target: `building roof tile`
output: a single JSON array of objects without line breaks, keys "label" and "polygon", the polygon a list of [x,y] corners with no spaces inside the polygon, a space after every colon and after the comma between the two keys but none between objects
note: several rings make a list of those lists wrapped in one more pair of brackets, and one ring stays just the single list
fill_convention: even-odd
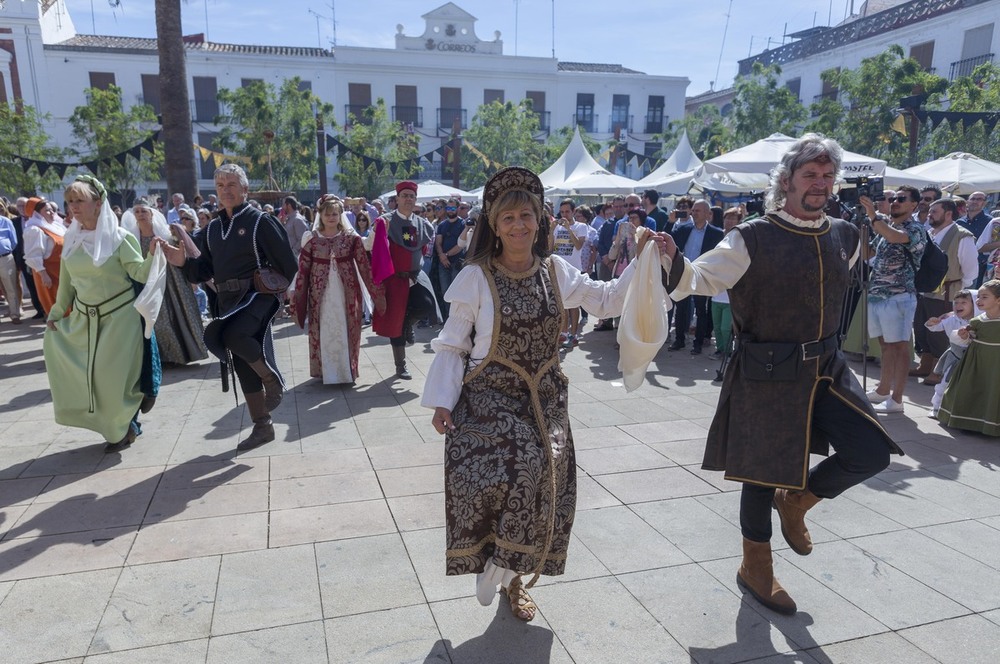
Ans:
[{"label": "building roof tile", "polygon": [[[276,46],[245,44],[230,44],[207,42],[197,38],[185,37],[184,41],[186,50],[219,53],[232,53],[303,57],[332,57],[332,52],[326,49],[291,46]],[[54,45],[46,45],[46,49],[54,47],[61,50],[110,51],[148,51],[155,52],[157,47],[155,38],[148,38],[90,35],[77,35],[69,39]]]},{"label": "building roof tile", "polygon": [[580,63],[578,62],[564,62],[560,61],[558,64],[558,71],[565,71],[589,72],[602,73],[643,74],[643,72],[626,68],[619,64]]}]

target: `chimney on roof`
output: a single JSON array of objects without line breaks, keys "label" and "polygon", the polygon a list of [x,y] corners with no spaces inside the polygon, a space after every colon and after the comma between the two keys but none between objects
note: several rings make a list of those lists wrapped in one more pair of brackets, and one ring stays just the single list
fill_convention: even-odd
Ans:
[{"label": "chimney on roof", "polygon": [[192,35],[186,35],[182,36],[183,43],[188,44],[203,44],[205,41],[205,37],[204,33],[197,33]]}]

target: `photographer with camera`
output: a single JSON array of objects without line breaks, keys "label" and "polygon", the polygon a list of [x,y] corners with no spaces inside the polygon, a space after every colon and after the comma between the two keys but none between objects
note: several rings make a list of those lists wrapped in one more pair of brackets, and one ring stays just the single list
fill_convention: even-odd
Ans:
[{"label": "photographer with camera", "polygon": [[928,240],[921,225],[912,218],[920,199],[920,193],[914,186],[900,186],[890,204],[890,217],[877,213],[872,200],[867,196],[861,196],[859,202],[866,212],[873,235],[865,255],[872,258],[868,305],[868,333],[871,338],[877,338],[881,349],[881,378],[876,388],[866,394],[879,413],[903,412],[903,397],[910,368],[910,337],[917,306],[917,294],[914,279]]},{"label": "photographer with camera", "polygon": [[[740,524],[743,537],[743,559],[737,575],[738,586],[765,606],[784,615],[796,613],[796,604],[775,578],[771,553],[772,505],[778,510],[783,536],[797,555],[811,554],[812,541],[803,516],[822,499],[831,499],[887,468],[890,452],[901,453],[879,422],[839,348],[838,329],[854,262],[859,254],[860,232],[854,224],[824,214],[842,163],[843,149],[833,140],[809,133],[793,143],[772,172],[764,217],[739,224],[712,250],[690,262],[668,234],[661,254],[671,258],[664,284],[675,302],[691,294],[712,296],[728,289],[738,346],[725,374],[716,414],[709,431],[703,469],[725,471],[725,478],[743,483],[740,505]],[[835,453],[809,470],[810,453],[828,455],[832,446]]]}]

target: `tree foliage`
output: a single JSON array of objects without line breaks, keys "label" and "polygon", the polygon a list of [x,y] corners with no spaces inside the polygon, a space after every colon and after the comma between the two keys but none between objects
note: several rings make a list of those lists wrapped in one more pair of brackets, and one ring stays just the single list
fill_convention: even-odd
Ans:
[{"label": "tree foliage", "polygon": [[[927,137],[920,147],[921,160],[931,160],[956,151],[968,152],[992,161],[1000,161],[1000,132],[989,131],[981,121],[964,127],[959,124],[944,123],[922,134]],[[1000,66],[993,63],[985,63],[976,68],[971,75],[954,80],[948,90],[948,111],[970,113],[1000,113]]]},{"label": "tree foliage", "polygon": [[[418,138],[407,133],[401,124],[390,120],[384,99],[378,98],[375,105],[365,108],[360,119],[353,114],[349,115],[349,129],[338,138],[357,154],[384,162],[398,162],[418,157]],[[419,165],[408,168],[398,167],[395,174],[385,167],[380,171],[375,163],[368,163],[360,156],[346,153],[338,162],[341,172],[334,175],[343,192],[353,196],[363,196],[372,199],[391,189],[396,181],[413,177],[419,172]]]},{"label": "tree foliage", "polygon": [[677,146],[682,133],[686,130],[692,149],[703,161],[719,156],[732,148],[732,130],[722,116],[720,110],[714,104],[704,104],[683,118],[669,123],[664,133],[655,137],[663,144],[661,152],[666,155]]},{"label": "tree foliage", "polygon": [[149,182],[160,179],[160,172],[163,162],[163,145],[157,144],[153,155],[143,152],[139,160],[129,157],[123,163],[111,158],[122,153],[147,139],[157,124],[155,113],[149,105],[134,105],[126,111],[123,107],[121,89],[113,85],[106,89],[88,88],[85,92],[87,103],[75,108],[69,119],[78,147],[77,154],[81,161],[87,161],[108,159],[110,165],[102,165],[99,177],[110,192],[119,192],[125,205],[130,205],[136,188]]},{"label": "tree foliage", "polygon": [[777,132],[792,136],[796,135],[806,119],[807,112],[796,95],[784,85],[779,85],[778,80],[782,70],[777,64],[767,66],[755,61],[751,75],[739,77],[736,81],[731,122],[733,143],[738,146],[747,145]]},{"label": "tree foliage", "polygon": [[40,115],[33,106],[12,107],[8,104],[0,104],[0,192],[13,197],[53,191],[59,187],[60,179],[54,170],[48,170],[44,176],[40,176],[35,170],[25,172],[20,163],[13,158],[17,156],[44,161],[49,160],[58,160],[61,156],[61,151],[47,145],[47,136],[42,122],[48,118]]},{"label": "tree foliage", "polygon": [[335,127],[332,105],[324,103],[310,90],[300,90],[301,78],[295,77],[285,80],[279,88],[260,80],[235,90],[221,89],[217,97],[228,109],[228,114],[218,119],[222,127],[214,142],[217,148],[247,159],[247,174],[253,186],[260,185],[268,189],[276,186],[280,191],[295,191],[306,188],[318,179],[315,109],[323,117],[325,127]]},{"label": "tree foliage", "polygon": [[463,149],[460,172],[462,185],[466,190],[485,185],[491,170],[484,161],[483,156],[497,168],[516,165],[525,167],[537,172],[543,169],[545,147],[533,138],[539,130],[538,115],[531,110],[530,100],[523,100],[517,104],[497,101],[479,107],[468,129],[464,131],[464,137],[483,157]]}]

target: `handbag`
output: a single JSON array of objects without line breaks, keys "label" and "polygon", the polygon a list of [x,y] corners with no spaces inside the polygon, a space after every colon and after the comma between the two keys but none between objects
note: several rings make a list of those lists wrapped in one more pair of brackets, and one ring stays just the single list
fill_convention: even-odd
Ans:
[{"label": "handbag", "polygon": [[793,381],[797,379],[802,365],[802,345],[793,343],[763,343],[740,341],[739,348],[741,369],[743,377],[749,380],[766,381]]},{"label": "handbag", "polygon": [[286,291],[290,285],[290,280],[273,268],[261,267],[254,271],[253,277],[254,289],[259,293],[264,294],[275,295],[280,294]]}]

